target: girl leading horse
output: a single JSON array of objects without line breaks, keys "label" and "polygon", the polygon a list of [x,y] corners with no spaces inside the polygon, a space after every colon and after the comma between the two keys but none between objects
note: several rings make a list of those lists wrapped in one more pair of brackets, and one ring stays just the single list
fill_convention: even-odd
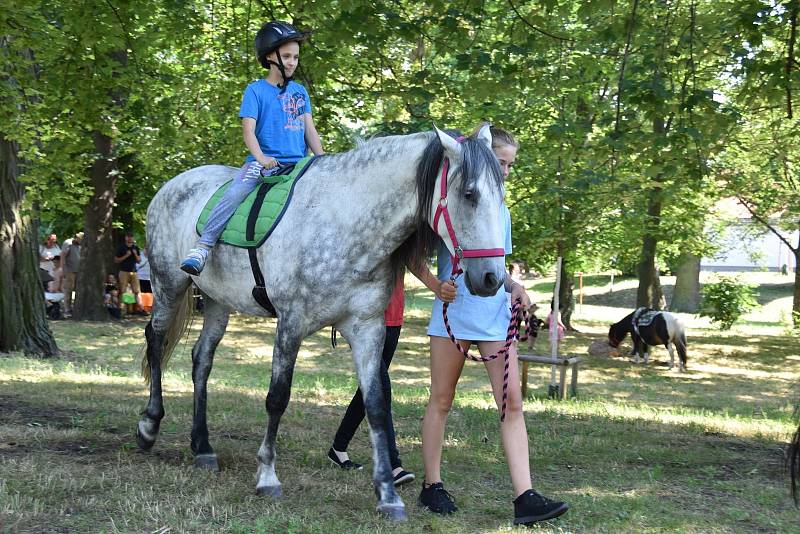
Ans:
[{"label": "girl leading horse", "polygon": [[[291,202],[274,231],[256,255],[278,318],[267,403],[268,423],[258,454],[256,492],[276,498],[283,493],[276,471],[276,440],[280,420],[288,404],[295,362],[302,339],[326,326],[334,325],[351,345],[370,427],[374,461],[373,479],[379,510],[394,520],[405,520],[405,506],[395,491],[387,447],[387,403],[378,380],[385,329],[383,315],[393,287],[393,276],[407,263],[427,258],[440,236],[452,254],[460,256],[468,287],[474,295],[493,295],[505,279],[504,258],[490,252],[502,248],[503,173],[491,148],[491,135],[488,126],[460,143],[443,131],[373,139],[346,153],[319,157],[296,184]],[[194,392],[194,415],[190,446],[198,466],[218,470],[217,457],[209,441],[206,419],[207,383],[216,347],[224,335],[231,310],[263,317],[271,316],[253,299],[248,251],[220,243],[199,276],[191,276],[178,268],[183,254],[196,240],[195,224],[207,200],[238,171],[234,167],[206,166],[189,170],[166,183],[154,197],[147,211],[147,227],[154,306],[146,334],[145,374],[150,380],[150,399],[138,425],[138,445],[145,450],[154,445],[164,413],[161,382],[162,368],[188,323],[192,283],[203,293],[205,302],[202,332],[192,351]],[[440,224],[432,231],[435,216],[443,208],[449,213],[447,224]],[[454,245],[448,228],[458,237]],[[442,181],[449,186],[440,191]]]}]

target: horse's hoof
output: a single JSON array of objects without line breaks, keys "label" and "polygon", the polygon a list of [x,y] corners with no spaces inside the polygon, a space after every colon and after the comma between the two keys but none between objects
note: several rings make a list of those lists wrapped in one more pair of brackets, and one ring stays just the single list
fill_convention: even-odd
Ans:
[{"label": "horse's hoof", "polygon": [[196,456],[194,461],[195,467],[209,470],[216,473],[220,472],[220,468],[216,454],[200,454]]},{"label": "horse's hoof", "polygon": [[150,434],[143,430],[142,426],[145,422],[139,421],[137,428],[137,444],[140,449],[144,451],[150,450],[153,446],[156,440],[156,436]]},{"label": "horse's hoof", "polygon": [[271,498],[277,500],[282,498],[282,489],[280,484],[275,486],[265,486],[256,488],[256,494],[260,496],[266,496]]},{"label": "horse's hoof", "polygon": [[407,515],[405,510],[405,506],[401,504],[401,505],[377,505],[377,511],[383,515],[388,519],[393,522],[403,522],[407,521]]}]

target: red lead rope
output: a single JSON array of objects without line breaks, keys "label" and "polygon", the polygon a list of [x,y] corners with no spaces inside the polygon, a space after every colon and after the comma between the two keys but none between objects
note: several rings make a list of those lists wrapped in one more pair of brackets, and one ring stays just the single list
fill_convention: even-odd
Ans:
[{"label": "red lead rope", "polygon": [[[446,330],[450,339],[464,357],[474,361],[485,362],[491,361],[502,355],[504,358],[504,370],[502,404],[500,421],[504,423],[506,411],[509,370],[509,353],[512,343],[519,338],[519,328],[520,320],[525,320],[527,323],[527,313],[521,309],[521,301],[518,299],[512,303],[511,312],[511,318],[508,327],[506,340],[504,346],[497,353],[487,356],[474,356],[461,346],[452,331],[447,315],[447,310],[450,304],[443,301],[443,319]],[[460,270],[451,277],[451,281],[455,281],[455,277],[463,272]]]}]

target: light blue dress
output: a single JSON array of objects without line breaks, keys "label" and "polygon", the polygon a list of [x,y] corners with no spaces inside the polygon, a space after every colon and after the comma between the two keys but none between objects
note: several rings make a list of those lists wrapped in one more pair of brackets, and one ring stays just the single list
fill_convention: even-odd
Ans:
[{"label": "light blue dress", "polygon": [[[471,294],[467,288],[462,274],[456,279],[457,293],[455,300],[448,306],[448,320],[454,335],[458,340],[481,341],[505,341],[511,316],[508,299],[503,285],[494,296],[486,297],[479,297]],[[428,328],[428,336],[448,337],[444,324],[442,313],[443,302],[437,298],[434,301],[432,313]],[[449,279],[452,268],[450,253],[442,242],[438,254],[438,277],[441,281]],[[504,249],[506,256],[512,253],[510,212],[503,205],[503,211],[505,238]]]}]

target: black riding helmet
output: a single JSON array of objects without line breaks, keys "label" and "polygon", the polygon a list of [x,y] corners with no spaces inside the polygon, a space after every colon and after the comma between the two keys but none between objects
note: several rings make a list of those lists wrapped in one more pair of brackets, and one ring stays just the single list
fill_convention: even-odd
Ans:
[{"label": "black riding helmet", "polygon": [[280,86],[284,91],[292,77],[286,78],[285,69],[279,54],[276,62],[268,59],[267,56],[285,43],[293,41],[300,42],[304,40],[306,36],[291,25],[285,22],[279,21],[273,21],[263,25],[256,35],[255,40],[255,48],[259,62],[265,69],[269,69],[271,63],[277,66],[284,80]]}]

